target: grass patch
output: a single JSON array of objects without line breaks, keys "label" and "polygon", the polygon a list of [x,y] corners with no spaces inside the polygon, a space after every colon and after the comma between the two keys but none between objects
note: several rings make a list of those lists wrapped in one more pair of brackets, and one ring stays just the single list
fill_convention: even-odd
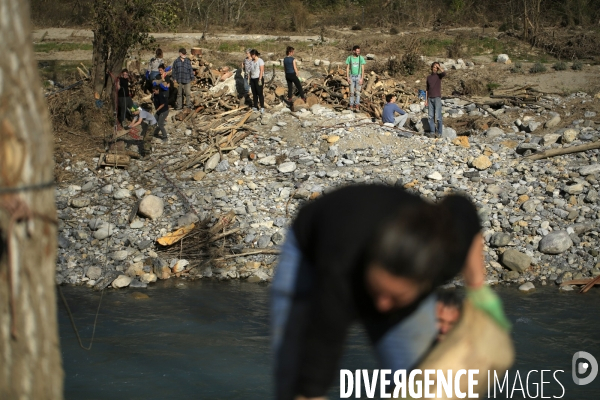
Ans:
[{"label": "grass patch", "polygon": [[449,46],[452,45],[453,41],[449,39],[423,39],[420,46],[423,54],[427,56],[445,55]]},{"label": "grass patch", "polygon": [[583,63],[580,61],[574,61],[571,67],[574,70],[579,71],[583,69]]},{"label": "grass patch", "polygon": [[40,43],[34,44],[34,51],[48,53],[54,51],[63,51],[86,50],[93,50],[93,44],[83,43],[69,43],[49,42]]},{"label": "grass patch", "polygon": [[493,82],[488,82],[486,86],[486,87],[489,92],[493,92],[493,91],[501,86],[500,84]]},{"label": "grass patch", "polygon": [[[210,50],[228,53],[239,52],[243,53],[248,48],[253,49],[257,49],[260,53],[264,54],[272,52],[284,56],[286,48],[290,43],[290,42],[275,39],[260,41],[234,41],[212,42],[203,42],[200,47]],[[293,42],[291,45],[295,48],[296,52],[306,52],[311,51],[310,42]]]},{"label": "grass patch", "polygon": [[510,69],[510,72],[513,73],[522,73],[523,71],[522,65],[521,62],[515,62]]},{"label": "grass patch", "polygon": [[47,61],[39,61],[38,64],[39,73],[43,81],[50,80],[57,82],[63,82],[73,80],[79,80],[80,76],[77,71],[77,67],[83,64],[90,70],[92,64],[91,61],[61,61],[49,60]]},{"label": "grass patch", "polygon": [[537,62],[531,67],[530,72],[531,73],[539,73],[546,72],[547,69],[546,68],[541,62]]},{"label": "grass patch", "polygon": [[559,61],[553,65],[553,69],[557,71],[563,71],[567,69],[567,66],[565,62],[563,61]]}]

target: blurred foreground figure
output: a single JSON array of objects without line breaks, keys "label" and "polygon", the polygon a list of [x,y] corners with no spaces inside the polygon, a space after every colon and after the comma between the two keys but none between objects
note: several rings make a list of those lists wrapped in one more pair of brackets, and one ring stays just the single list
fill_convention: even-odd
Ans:
[{"label": "blurred foreground figure", "polygon": [[421,360],[437,336],[434,288],[462,271],[467,287],[467,297],[477,309],[483,310],[505,329],[509,328],[499,298],[484,284],[483,241],[476,209],[468,199],[458,196],[449,196],[437,204],[432,204],[399,188],[375,185],[358,185],[343,188],[327,194],[303,207],[296,218],[284,244],[272,288],[272,343],[275,356],[276,399],[322,398],[339,372],[338,366],[346,336],[352,323],[356,321],[362,322],[378,356],[381,368],[410,370]]}]

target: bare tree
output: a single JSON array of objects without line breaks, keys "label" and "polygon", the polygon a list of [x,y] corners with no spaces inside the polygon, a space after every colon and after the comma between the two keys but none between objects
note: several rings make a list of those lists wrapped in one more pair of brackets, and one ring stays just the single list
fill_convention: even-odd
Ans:
[{"label": "bare tree", "polygon": [[0,59],[0,399],[62,399],[63,373],[61,365],[56,314],[55,283],[56,234],[56,212],[52,187],[53,178],[52,139],[49,118],[33,56],[29,10],[29,2],[20,0],[0,0],[0,52],[5,56]]}]

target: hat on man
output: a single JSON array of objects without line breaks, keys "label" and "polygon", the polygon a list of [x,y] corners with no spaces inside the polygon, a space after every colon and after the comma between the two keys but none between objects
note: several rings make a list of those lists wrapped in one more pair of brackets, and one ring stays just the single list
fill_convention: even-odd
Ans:
[{"label": "hat on man", "polygon": [[130,108],[131,113],[132,112],[133,113],[139,111],[139,106],[135,104]]}]

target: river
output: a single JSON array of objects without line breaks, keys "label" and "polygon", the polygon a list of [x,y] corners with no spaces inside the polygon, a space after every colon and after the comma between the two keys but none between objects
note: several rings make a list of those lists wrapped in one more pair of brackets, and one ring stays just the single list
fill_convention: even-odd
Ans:
[{"label": "river", "polygon": [[[92,349],[88,352],[80,348],[63,304],[58,305],[60,340],[65,376],[65,399],[245,399],[272,399],[271,366],[268,331],[268,285],[235,281],[228,282],[168,280],[160,282],[143,291],[148,299],[135,299],[134,289],[104,292]],[[595,289],[584,295],[573,292],[561,293],[553,286],[537,288],[532,294],[521,293],[514,287],[495,288],[504,301],[506,313],[514,325],[513,333],[517,354],[516,364],[509,374],[509,383],[512,389],[518,369],[525,389],[527,373],[531,370],[564,370],[555,374],[564,389],[564,399],[598,399],[600,394],[600,376],[588,386],[576,386],[571,377],[571,359],[576,351],[587,351],[600,360],[600,290]],[[62,287],[85,345],[89,343],[94,318],[100,294],[84,287]],[[377,368],[365,336],[357,326],[351,333],[341,368],[355,369]],[[545,385],[545,396],[561,396],[562,390],[550,373],[543,378],[551,383]],[[540,374],[532,373],[529,383],[529,398],[535,395],[534,381],[539,385]],[[339,398],[339,388],[333,387],[330,393],[330,399]],[[511,398],[524,398],[517,389]],[[504,393],[495,398],[508,398]]]}]

